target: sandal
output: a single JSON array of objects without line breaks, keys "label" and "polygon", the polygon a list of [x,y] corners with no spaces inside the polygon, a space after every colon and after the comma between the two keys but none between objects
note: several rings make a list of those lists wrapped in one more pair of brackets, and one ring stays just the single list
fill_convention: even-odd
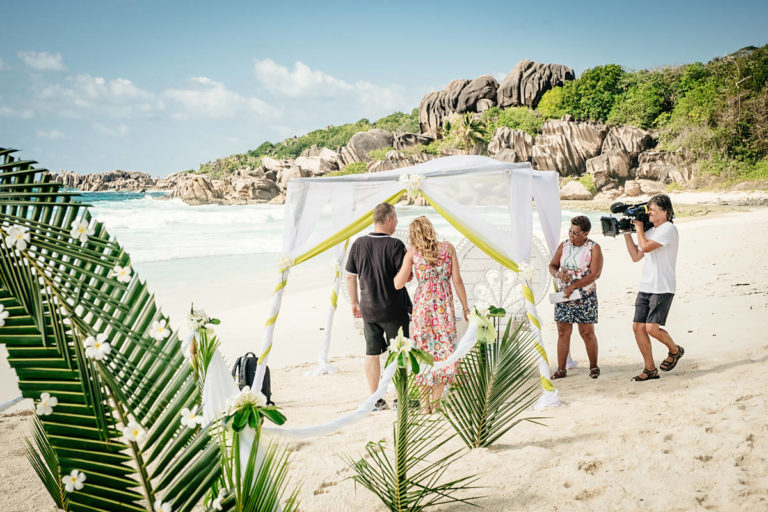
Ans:
[{"label": "sandal", "polygon": [[665,359],[660,365],[660,370],[667,372],[672,370],[676,365],[679,359],[683,356],[685,352],[683,347],[677,344],[678,351],[674,354],[670,352],[668,354],[668,358],[671,358],[672,360]]},{"label": "sandal", "polygon": [[561,378],[565,378],[567,375],[567,370],[565,370],[557,369],[551,376],[551,380],[559,379]]},{"label": "sandal", "polygon": [[597,379],[600,375],[600,371],[599,367],[595,366],[595,367],[590,368],[589,375],[589,377],[593,379]]},{"label": "sandal", "polygon": [[[650,380],[659,379],[658,369],[654,368],[653,370],[644,369],[642,373],[636,376],[631,379],[632,381],[641,382]],[[642,376],[645,375],[645,377]]]}]

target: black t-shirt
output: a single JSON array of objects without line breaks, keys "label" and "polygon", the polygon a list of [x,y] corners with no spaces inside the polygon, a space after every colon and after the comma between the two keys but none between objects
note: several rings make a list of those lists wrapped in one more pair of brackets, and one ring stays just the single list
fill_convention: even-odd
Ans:
[{"label": "black t-shirt", "polygon": [[384,233],[370,233],[357,239],[350,249],[346,269],[350,273],[357,275],[360,288],[360,308],[365,322],[403,321],[408,319],[411,308],[411,301],[405,288],[396,291],[393,281],[401,266],[406,252],[403,242]]}]

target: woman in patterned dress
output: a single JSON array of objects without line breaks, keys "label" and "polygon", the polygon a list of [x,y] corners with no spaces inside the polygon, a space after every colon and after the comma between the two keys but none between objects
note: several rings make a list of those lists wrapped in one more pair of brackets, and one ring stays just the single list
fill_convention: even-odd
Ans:
[{"label": "woman in patterned dress", "polygon": [[[465,288],[460,273],[455,249],[449,242],[438,243],[433,224],[423,215],[412,222],[409,229],[409,248],[404,259],[401,269],[394,279],[396,289],[404,287],[412,271],[418,280],[418,286],[415,293],[410,334],[417,348],[427,351],[433,355],[435,362],[444,361],[454,353],[457,343],[456,320],[451,282],[462,305],[464,320],[468,319],[469,309],[467,303]],[[458,362],[446,367],[422,372],[414,377],[414,382],[419,386],[424,402],[424,412],[429,413],[439,407],[439,401],[446,384],[452,383]]]},{"label": "woman in patterned dress", "polygon": [[603,263],[603,258],[600,246],[588,237],[591,227],[591,223],[585,215],[572,218],[568,238],[559,245],[549,265],[550,274],[566,288],[560,288],[568,298],[578,288],[581,298],[555,304],[555,317],[558,333],[558,369],[550,376],[554,379],[566,377],[566,361],[570,348],[570,341],[573,324],[578,324],[579,333],[585,344],[590,366],[589,376],[595,380],[600,376],[600,370],[597,363],[598,349],[594,326],[598,318],[598,305],[595,282],[600,276]]}]

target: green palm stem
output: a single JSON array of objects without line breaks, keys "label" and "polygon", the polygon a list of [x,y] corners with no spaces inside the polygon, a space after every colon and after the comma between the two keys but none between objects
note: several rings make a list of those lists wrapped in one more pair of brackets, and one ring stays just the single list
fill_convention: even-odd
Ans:
[{"label": "green palm stem", "polygon": [[[131,452],[139,472],[141,483],[148,501],[148,512],[154,512],[155,495],[152,487],[151,480],[146,470],[147,465],[143,458],[141,450],[136,442],[131,441],[127,444],[131,447]],[[118,398],[114,388],[114,382],[108,376],[104,379],[108,394],[115,406],[120,421],[123,425],[127,425],[129,421],[120,404],[125,403],[122,399],[122,397]],[[104,377],[107,371],[101,363],[96,362],[97,367],[101,376]]]},{"label": "green palm stem", "polygon": [[405,484],[407,480],[406,470],[408,461],[407,432],[409,421],[408,415],[409,407],[408,380],[408,372],[407,368],[400,367],[396,369],[395,380],[395,386],[398,398],[398,402],[397,435],[395,439],[396,467],[396,501],[398,505],[398,510],[402,510],[405,490]]}]

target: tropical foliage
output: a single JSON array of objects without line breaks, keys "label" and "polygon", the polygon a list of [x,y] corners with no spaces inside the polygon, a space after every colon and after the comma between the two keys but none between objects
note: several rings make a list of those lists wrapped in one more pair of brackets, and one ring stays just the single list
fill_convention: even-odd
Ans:
[{"label": "tropical foliage", "polygon": [[[475,311],[474,315],[479,327],[477,346],[463,358],[450,393],[443,401],[444,413],[458,435],[469,448],[489,446],[516,425],[524,421],[535,422],[536,418],[519,418],[535,401],[539,387],[535,364],[536,354],[531,334],[522,330],[522,324],[510,333],[512,321],[508,322],[504,335],[498,336],[498,322],[507,313],[502,309],[491,306],[487,313]],[[487,318],[492,318],[493,324]]]},{"label": "tropical foliage", "polygon": [[418,373],[422,364],[432,364],[432,356],[414,347],[412,341],[403,337],[401,329],[399,336],[391,343],[388,364],[396,362],[397,368],[393,379],[398,397],[397,419],[393,427],[393,443],[390,449],[384,441],[367,443],[365,457],[356,461],[348,457],[349,463],[354,472],[353,480],[375,494],[390,512],[419,511],[442,504],[462,502],[473,503],[478,497],[459,497],[458,493],[471,489],[476,477],[469,476],[447,481],[443,478],[450,465],[462,455],[461,450],[452,450],[447,446],[453,436],[447,434],[450,427],[443,421],[419,414],[418,409],[409,406],[411,391],[410,372]]},{"label": "tropical foliage", "polygon": [[[182,427],[180,411],[199,404],[200,397],[191,366],[185,363],[177,337],[167,327],[167,318],[160,312],[144,283],[130,270],[129,256],[89,213],[87,207],[52,183],[49,175],[32,167],[35,162],[14,160],[12,150],[0,149],[0,304],[9,314],[0,328],[0,337],[7,347],[11,366],[16,370],[22,395],[36,401],[40,424],[34,437],[38,452],[28,450],[32,463],[55,502],[66,510],[142,511],[166,504],[176,511],[191,510],[220,474],[218,444],[210,442],[207,429]],[[53,475],[62,479],[65,495],[51,485]]]}]

